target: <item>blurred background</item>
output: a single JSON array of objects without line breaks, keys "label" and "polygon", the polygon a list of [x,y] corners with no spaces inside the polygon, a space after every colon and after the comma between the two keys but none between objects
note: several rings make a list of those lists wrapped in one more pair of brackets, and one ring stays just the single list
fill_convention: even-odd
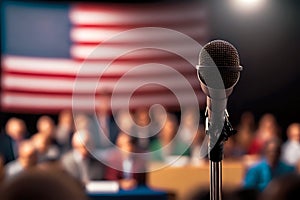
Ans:
[{"label": "blurred background", "polygon": [[[143,2],[131,1],[103,1],[105,9],[111,7],[120,15],[126,15],[132,10],[140,9],[140,13],[135,11],[137,16],[145,9],[150,17],[150,9],[161,3],[165,4],[161,12],[168,7],[172,7],[169,12],[170,22],[158,21],[150,23],[139,24],[134,21],[116,26],[105,24],[92,25],[94,19],[86,19],[90,25],[81,24],[71,17],[70,13],[80,12],[85,6],[77,6],[81,1],[64,1],[60,2],[46,1],[1,1],[1,50],[2,54],[1,65],[1,128],[9,117],[16,114],[26,119],[28,124],[37,119],[36,115],[47,113],[56,118],[58,112],[63,106],[70,107],[70,85],[76,69],[72,70],[73,64],[70,60],[80,63],[84,54],[82,49],[97,42],[97,36],[88,41],[81,37],[79,27],[106,27],[107,34],[112,34],[122,30],[144,26],[154,26],[170,28],[190,35],[202,45],[213,39],[223,39],[229,41],[238,49],[242,66],[244,67],[240,80],[229,99],[228,108],[233,124],[237,124],[241,115],[244,111],[252,111],[257,119],[264,113],[270,112],[275,114],[284,130],[290,122],[299,120],[298,92],[299,80],[299,55],[299,22],[299,3],[295,0],[282,1],[278,0],[274,1],[267,0],[247,1],[230,0],[222,1],[193,1],[193,3],[199,3],[199,7],[190,7],[188,1],[180,16],[176,10],[176,4],[183,4],[178,1],[148,1]],[[196,82],[196,72],[190,67],[185,72],[199,96],[203,95],[200,88]],[[58,85],[46,84],[49,79],[61,81]],[[205,107],[203,97],[199,97],[199,104],[201,109]],[[162,63],[166,60],[167,55],[163,55],[161,59],[152,58]],[[52,63],[44,66],[39,66],[48,62],[47,58],[51,58]],[[193,13],[198,11],[203,14],[187,14],[189,9]],[[178,111],[178,104],[174,103],[170,105]],[[186,69],[186,65],[182,65],[181,70]],[[146,94],[151,96],[155,95],[151,92]],[[180,18],[179,23],[173,23]],[[117,80],[110,76],[110,80]],[[84,48],[81,44],[87,44]]]},{"label": "blurred background", "polygon": [[[208,173],[209,168],[204,130],[204,115],[207,97],[201,90],[195,67],[202,46],[215,39],[227,40],[237,48],[243,70],[238,83],[229,97],[227,107],[232,125],[238,130],[238,134],[228,140],[224,148],[224,187],[228,189],[242,188],[247,181],[247,172],[254,164],[261,163],[270,156],[274,168],[278,167],[279,159],[293,166],[293,171],[300,172],[300,97],[299,93],[300,79],[300,37],[300,2],[296,0],[197,0],[189,1],[171,0],[137,1],[106,0],[100,1],[67,1],[1,0],[0,127],[0,182],[18,172],[36,166],[58,167],[86,186],[92,180],[115,180],[123,190],[145,185],[164,190],[170,199],[186,199],[190,194],[201,195],[197,189],[206,189],[209,184]],[[137,158],[130,160],[132,152],[154,152],[150,160],[142,161]],[[77,173],[70,165],[70,159],[82,162],[78,169],[88,160],[90,164]],[[125,172],[126,161],[130,168],[136,164],[143,173],[136,177],[137,171]],[[110,144],[126,150],[127,154],[106,151]],[[100,162],[91,155],[89,146],[95,147],[97,156],[105,156]],[[284,173],[292,169],[287,166],[277,172]],[[173,166],[161,169],[179,157]],[[77,152],[80,158],[72,158],[72,152]],[[166,150],[164,145],[172,143],[171,148]],[[273,142],[273,149],[268,149],[268,144]],[[269,178],[265,186],[274,178],[273,174]],[[265,188],[254,188],[256,193]],[[162,106],[149,109],[153,104]],[[141,70],[136,70],[136,66],[142,66]],[[107,136],[109,143],[102,139]],[[280,139],[284,146],[278,145]],[[112,99],[115,105],[110,105]],[[277,149],[282,147],[282,153]],[[118,165],[117,170],[112,167]]]}]

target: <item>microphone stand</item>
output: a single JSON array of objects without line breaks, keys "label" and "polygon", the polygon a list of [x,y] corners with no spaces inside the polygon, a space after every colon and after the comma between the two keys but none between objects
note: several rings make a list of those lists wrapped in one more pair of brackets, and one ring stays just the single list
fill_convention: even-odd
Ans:
[{"label": "microphone stand", "polygon": [[210,165],[210,200],[221,200],[222,198],[222,162],[223,156],[224,142],[227,141],[230,136],[234,135],[237,131],[233,129],[232,125],[230,123],[228,118],[229,116],[227,110],[225,110],[224,117],[224,123],[222,127],[220,123],[213,123],[209,122],[208,112],[207,108],[205,114],[206,118],[205,129],[206,134],[209,136],[209,142],[208,146]]}]

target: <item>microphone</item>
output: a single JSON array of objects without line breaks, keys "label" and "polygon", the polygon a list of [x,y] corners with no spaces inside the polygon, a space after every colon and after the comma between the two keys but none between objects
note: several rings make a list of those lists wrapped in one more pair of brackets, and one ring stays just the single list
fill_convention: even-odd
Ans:
[{"label": "microphone", "polygon": [[228,96],[232,93],[234,87],[238,81],[240,76],[240,72],[242,69],[242,65],[241,67],[238,53],[235,47],[227,41],[221,40],[215,40],[206,44],[201,50],[199,56],[199,63],[197,66],[197,74],[200,81],[201,88],[207,97],[206,122],[206,132],[208,133],[210,140],[209,144],[210,160],[217,162],[222,160],[223,146],[223,142],[228,139],[229,136],[235,133],[228,119],[228,114],[226,109]]}]

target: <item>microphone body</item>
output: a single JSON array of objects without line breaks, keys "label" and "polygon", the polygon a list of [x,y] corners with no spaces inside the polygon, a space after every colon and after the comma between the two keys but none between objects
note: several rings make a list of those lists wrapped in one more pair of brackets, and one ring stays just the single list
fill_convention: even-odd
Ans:
[{"label": "microphone body", "polygon": [[205,45],[202,49],[199,56],[199,64],[197,67],[197,74],[200,81],[201,88],[207,97],[206,122],[206,132],[209,137],[209,144],[208,149],[209,155],[209,159],[214,162],[218,162],[222,160],[223,154],[223,144],[228,138],[234,132],[228,120],[228,115],[226,110],[228,97],[232,92],[234,87],[238,81],[242,67],[240,66],[238,53],[235,47],[226,41],[220,40],[214,40]]}]

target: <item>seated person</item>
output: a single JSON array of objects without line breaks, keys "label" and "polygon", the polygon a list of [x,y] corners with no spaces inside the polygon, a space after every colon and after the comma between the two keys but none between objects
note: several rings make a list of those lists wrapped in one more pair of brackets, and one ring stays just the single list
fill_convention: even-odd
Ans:
[{"label": "seated person", "polygon": [[133,189],[139,185],[144,185],[146,181],[145,182],[146,176],[146,162],[144,158],[138,154],[137,145],[137,139],[123,132],[119,132],[117,139],[116,144],[119,149],[115,149],[111,154],[110,158],[107,163],[107,167],[105,175],[105,180],[115,180],[119,181],[120,187],[125,190]]},{"label": "seated person", "polygon": [[179,139],[179,137],[176,137],[177,129],[177,121],[176,117],[170,114],[168,114],[165,124],[164,124],[162,129],[159,133],[157,138],[152,141],[150,145],[151,157],[152,161],[166,161],[168,156],[189,156],[190,154],[189,146],[188,146]]},{"label": "seated person", "polygon": [[37,152],[31,140],[25,140],[21,142],[19,148],[19,157],[15,160],[8,163],[5,167],[5,178],[9,178],[18,174],[24,170],[26,170],[35,166],[36,166],[37,162]]},{"label": "seated person", "polygon": [[53,160],[57,160],[59,158],[60,154],[59,150],[57,146],[53,144],[51,144],[51,139],[45,135],[40,133],[37,133],[31,137],[31,139],[37,150],[38,154],[38,160],[39,164],[41,162]]},{"label": "seated person", "polygon": [[261,191],[265,189],[265,188],[269,183],[272,179],[289,173],[295,172],[295,168],[286,164],[280,160],[281,152],[281,144],[279,140],[275,139],[272,140],[269,140],[265,145],[263,151],[265,157],[266,158],[261,161],[255,165],[249,168],[244,179],[244,187],[246,188],[250,188],[257,189]]},{"label": "seated person", "polygon": [[4,162],[5,164],[16,159],[18,156],[18,151],[19,145],[27,136],[27,129],[24,121],[20,119],[16,118],[13,117],[8,120],[5,127],[5,133],[1,133],[0,136],[0,154],[2,154],[4,158]]},{"label": "seated person", "polygon": [[287,141],[283,144],[282,151],[282,160],[288,164],[290,165],[297,166],[297,165],[300,161],[300,123],[293,123],[291,124],[290,124],[287,130]]},{"label": "seated person", "polygon": [[92,151],[93,146],[92,141],[90,138],[89,132],[86,130],[81,130],[76,132],[75,132],[72,138],[72,147],[73,149],[64,154],[61,159],[62,165],[66,171],[74,177],[79,180],[84,184],[86,184],[92,180],[102,180],[104,174],[103,172],[104,168],[103,164],[92,156],[90,152]]}]

